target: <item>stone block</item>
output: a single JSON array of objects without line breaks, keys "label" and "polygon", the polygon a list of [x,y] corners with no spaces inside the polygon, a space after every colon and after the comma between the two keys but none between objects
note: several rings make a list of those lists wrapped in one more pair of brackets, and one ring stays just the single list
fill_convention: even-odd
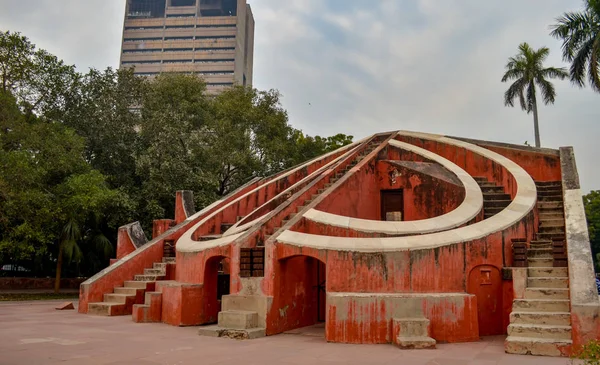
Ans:
[{"label": "stone block", "polygon": [[254,339],[266,336],[266,330],[263,328],[259,328],[245,329],[241,330],[224,328],[216,325],[209,326],[204,326],[199,328],[198,334],[202,336],[217,337],[225,337],[234,339],[243,340]]},{"label": "stone block", "polygon": [[436,343],[435,339],[428,337],[398,337],[396,344],[399,348],[406,349],[436,349]]},{"label": "stone block", "polygon": [[256,312],[236,310],[231,311],[222,311],[218,313],[218,323],[219,327],[223,328],[232,329],[247,329],[254,328],[258,327],[258,315]]},{"label": "stone block", "polygon": [[258,315],[258,327],[266,328],[266,316],[272,302],[272,297],[270,297],[259,295],[224,295],[222,298],[222,305],[221,310],[226,311],[239,310],[256,312]]},{"label": "stone block", "polygon": [[72,302],[65,302],[54,308],[57,310],[74,310],[74,306]]}]

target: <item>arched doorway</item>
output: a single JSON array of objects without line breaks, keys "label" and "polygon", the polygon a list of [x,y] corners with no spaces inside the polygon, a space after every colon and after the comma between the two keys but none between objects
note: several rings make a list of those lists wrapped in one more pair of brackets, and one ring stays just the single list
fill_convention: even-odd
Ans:
[{"label": "arched doorway", "polygon": [[[280,311],[279,326],[282,332],[303,328],[323,323],[316,332],[324,336],[324,323],[326,319],[326,264],[310,256],[294,256],[280,261],[278,300]],[[316,333],[312,329],[310,333]]]},{"label": "arched doorway", "polygon": [[218,319],[218,313],[221,309],[221,299],[223,295],[229,295],[230,279],[230,259],[222,256],[218,256],[208,259],[205,265],[204,281],[203,285],[204,301],[204,312],[206,320],[206,323],[216,323]]},{"label": "arched doorway", "polygon": [[499,268],[489,265],[481,265],[472,269],[469,275],[467,292],[473,294],[477,297],[479,336],[501,335],[505,333],[503,325],[502,281]]}]

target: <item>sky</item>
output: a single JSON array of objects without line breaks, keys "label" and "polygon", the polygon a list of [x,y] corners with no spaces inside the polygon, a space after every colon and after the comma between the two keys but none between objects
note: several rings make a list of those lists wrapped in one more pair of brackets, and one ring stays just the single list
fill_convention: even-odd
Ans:
[{"label": "sky", "polygon": [[[361,138],[377,132],[402,129],[518,144],[534,144],[533,117],[520,109],[504,107],[503,94],[509,85],[501,81],[507,59],[516,54],[519,43],[527,42],[534,48],[545,46],[551,50],[546,66],[569,67],[561,58],[560,42],[549,36],[549,28],[563,12],[581,9],[582,0],[515,0],[493,1],[469,0],[308,0],[291,1],[270,0],[248,0],[255,16],[254,86],[259,89],[278,89],[292,125],[308,134],[325,136],[342,133]],[[118,67],[125,0],[5,0],[0,2],[0,30],[21,31],[36,44],[83,71],[91,68]],[[583,192],[600,189],[600,169],[597,162],[600,131],[600,94],[573,86],[567,81],[555,80],[557,99],[554,105],[539,107],[542,146],[551,148],[574,146]]]}]

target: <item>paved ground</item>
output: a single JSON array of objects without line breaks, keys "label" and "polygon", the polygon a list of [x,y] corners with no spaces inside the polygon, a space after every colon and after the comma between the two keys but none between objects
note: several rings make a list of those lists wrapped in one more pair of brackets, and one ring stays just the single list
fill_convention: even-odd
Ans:
[{"label": "paved ground", "polygon": [[442,344],[435,350],[401,350],[389,345],[351,345],[326,343],[319,333],[319,329],[313,329],[248,341],[239,341],[198,336],[195,328],[178,328],[162,324],[135,324],[129,316],[108,318],[79,314],[75,311],[56,311],[53,307],[61,301],[13,302],[0,303],[0,365],[84,364],[88,365],[107,364],[117,365],[194,364],[241,364],[245,365],[260,364],[377,364],[444,365],[477,364],[483,365],[502,364],[514,365],[521,364],[565,365],[570,363],[567,359],[509,355],[503,352],[503,337],[490,337],[476,343]]}]

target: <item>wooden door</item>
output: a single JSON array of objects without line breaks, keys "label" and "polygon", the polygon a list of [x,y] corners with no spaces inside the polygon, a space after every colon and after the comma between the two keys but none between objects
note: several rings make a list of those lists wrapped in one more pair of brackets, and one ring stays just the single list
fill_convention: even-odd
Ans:
[{"label": "wooden door", "polygon": [[468,293],[476,295],[477,301],[479,332],[480,336],[501,335],[505,333],[503,326],[502,289],[502,281],[500,271],[496,267],[488,265],[483,265],[474,268],[469,274],[468,289]]},{"label": "wooden door", "polygon": [[398,218],[392,220],[402,220],[404,215],[403,192],[402,188],[397,190],[385,190],[381,191],[381,220],[388,221],[388,213],[391,213]]}]

